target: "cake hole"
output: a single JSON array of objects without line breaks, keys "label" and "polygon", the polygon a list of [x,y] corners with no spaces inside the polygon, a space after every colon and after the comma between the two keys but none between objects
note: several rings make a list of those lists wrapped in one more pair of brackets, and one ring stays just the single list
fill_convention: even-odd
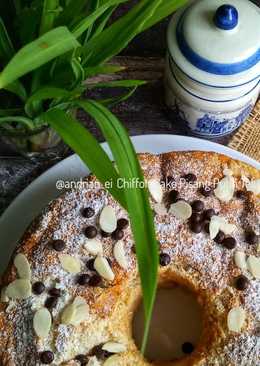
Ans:
[{"label": "cake hole", "polygon": [[[202,309],[197,300],[194,293],[186,287],[179,285],[175,285],[168,288],[159,288],[157,294],[152,320],[151,325],[150,333],[145,355],[148,361],[154,362],[167,361],[172,361],[180,359],[189,354],[193,353],[200,340],[202,335],[203,321]],[[134,315],[132,327],[134,339],[138,348],[141,349],[141,344],[142,340],[144,319],[143,306],[141,301]]]}]

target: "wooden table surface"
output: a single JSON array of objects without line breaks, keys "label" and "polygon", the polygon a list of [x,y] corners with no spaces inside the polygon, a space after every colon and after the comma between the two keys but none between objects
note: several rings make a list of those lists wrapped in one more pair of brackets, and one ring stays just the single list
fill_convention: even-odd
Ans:
[{"label": "wooden table surface", "polygon": [[[169,20],[166,20],[145,33],[132,42],[120,57],[115,61],[127,66],[127,70],[119,77],[128,78],[144,79],[150,81],[147,85],[140,87],[133,97],[117,106],[113,110],[125,125],[128,130],[130,135],[153,134],[172,134],[187,135],[190,133],[184,129],[183,124],[176,120],[175,114],[167,109],[164,103],[164,94],[162,77],[164,68],[165,38],[165,32]],[[13,199],[32,181],[44,171],[73,152],[68,151],[64,152],[52,160],[44,161],[37,159],[31,161],[23,157],[12,154],[3,143],[0,143],[0,214],[4,211]],[[96,136],[100,142],[104,140],[93,122],[89,120],[83,112],[79,111],[78,116]],[[229,140],[230,136],[218,140],[214,140],[220,143],[227,144]],[[97,97],[101,91],[95,93]],[[110,89],[109,93],[114,93]]]}]

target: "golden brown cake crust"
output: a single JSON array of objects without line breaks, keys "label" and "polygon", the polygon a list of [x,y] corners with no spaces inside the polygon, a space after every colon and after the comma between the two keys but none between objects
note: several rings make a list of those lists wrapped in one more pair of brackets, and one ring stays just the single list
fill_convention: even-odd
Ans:
[{"label": "golden brown cake crust", "polygon": [[[198,199],[203,201],[206,209],[212,208],[237,228],[233,235],[237,243],[236,249],[229,250],[218,244],[204,231],[198,234],[191,233],[188,222],[182,222],[169,213],[155,215],[155,223],[161,251],[170,255],[171,261],[170,266],[160,267],[160,281],[177,280],[193,289],[204,310],[204,330],[201,341],[193,354],[178,361],[158,364],[165,366],[255,366],[259,365],[260,343],[259,339],[260,315],[260,281],[247,272],[250,285],[245,291],[238,291],[234,286],[234,278],[244,272],[234,264],[234,252],[241,251],[248,255],[259,257],[259,245],[249,245],[245,239],[245,231],[249,228],[259,235],[260,204],[258,195],[246,191],[243,187],[246,180],[260,180],[260,172],[248,165],[219,154],[204,152],[173,152],[160,155],[141,154],[140,159],[146,180],[163,180],[167,177],[173,178],[182,199],[191,202]],[[51,332],[46,339],[37,338],[32,325],[35,311],[44,306],[48,294],[47,290],[42,295],[33,295],[24,300],[11,300],[0,303],[0,365],[5,366],[35,366],[42,365],[39,359],[39,353],[46,350],[52,350],[55,357],[53,365],[78,365],[75,361],[75,357],[80,354],[89,355],[95,346],[111,341],[120,342],[126,346],[126,352],[114,356],[114,364],[120,366],[145,365],[155,365],[144,360],[134,343],[131,334],[131,320],[140,295],[140,290],[136,267],[136,258],[132,249],[133,243],[130,228],[126,228],[123,240],[128,264],[128,270],[122,269],[114,258],[113,251],[115,240],[110,237],[102,237],[99,229],[97,238],[103,242],[104,255],[110,259],[115,278],[113,283],[103,280],[100,287],[80,286],[76,283],[76,275],[68,273],[60,266],[59,253],[51,249],[49,243],[54,239],[61,239],[67,244],[63,252],[79,259],[82,264],[82,273],[94,274],[84,264],[93,257],[84,248],[84,228],[89,225],[97,225],[100,212],[105,205],[110,205],[115,209],[117,218],[127,217],[126,213],[102,188],[92,185],[91,188],[86,187],[68,192],[49,204],[40,217],[35,220],[20,242],[13,258],[19,253],[23,253],[29,261],[32,273],[31,282],[42,281],[47,288],[58,287],[62,294],[57,305],[52,312],[53,322]],[[244,189],[245,197],[241,199],[234,196],[229,203],[222,202],[214,195],[205,198],[198,190],[198,185],[202,183],[210,186],[231,171],[236,183],[236,190]],[[85,298],[90,308],[89,319],[77,326],[61,324],[61,314],[64,309],[77,295]],[[229,331],[227,324],[228,311],[236,306],[242,306],[246,312],[246,320],[242,330],[237,333]],[[12,260],[2,279],[2,287],[7,286],[18,277]],[[82,208],[91,206],[96,214],[88,220],[81,215]],[[197,179],[196,184],[184,184],[182,177],[189,173],[195,174]],[[166,187],[163,194],[166,198],[170,187]],[[89,177],[86,182],[95,182],[95,178]],[[155,207],[155,202],[151,198],[151,205]]]}]

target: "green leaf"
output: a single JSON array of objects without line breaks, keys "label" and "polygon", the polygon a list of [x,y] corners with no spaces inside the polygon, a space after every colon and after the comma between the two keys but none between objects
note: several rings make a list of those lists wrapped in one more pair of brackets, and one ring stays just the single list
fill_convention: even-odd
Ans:
[{"label": "green leaf", "polygon": [[11,123],[15,122],[24,125],[26,125],[24,126],[31,130],[34,128],[34,124],[32,120],[28,118],[19,116],[8,116],[4,117],[1,117],[0,120],[0,124]]},{"label": "green leaf", "polygon": [[146,21],[142,30],[143,31],[151,27],[166,17],[172,14],[179,8],[186,4],[189,0],[177,0],[171,1],[167,0],[163,0],[163,2],[161,3],[157,9],[156,13]]},{"label": "green leaf", "polygon": [[4,89],[16,95],[23,101],[25,101],[27,98],[27,93],[22,83],[18,80],[15,81],[5,86]]},{"label": "green leaf", "polygon": [[101,33],[107,24],[115,10],[117,9],[118,5],[116,5],[112,7],[105,11],[103,15],[98,19],[95,25],[95,28],[92,34],[92,37],[95,37]]},{"label": "green leaf", "polygon": [[50,124],[52,128],[56,130],[63,139],[80,157],[97,177],[101,183],[105,186],[115,199],[120,203],[122,207],[127,208],[124,192],[117,187],[119,176],[112,163],[100,145],[90,132],[86,129],[76,120],[71,116],[63,111],[58,109],[52,109],[42,115],[43,119]]},{"label": "green leaf", "polygon": [[70,0],[69,4],[65,7],[62,13],[56,18],[55,23],[56,26],[67,25],[65,26],[70,26],[72,21],[73,20],[79,15],[81,15],[83,11],[84,13],[84,8],[86,8],[86,1],[82,0]]},{"label": "green leaf", "polygon": [[44,0],[42,15],[41,22],[40,30],[39,34],[42,35],[53,29],[54,22],[56,17],[59,12],[59,0]]},{"label": "green leaf", "polygon": [[[90,0],[89,3],[89,8],[88,10],[90,14],[97,10],[98,9],[100,4],[100,0]],[[93,29],[94,23],[88,28],[84,43],[84,45],[87,44],[88,41],[91,36],[92,31]]]},{"label": "green leaf", "polygon": [[[156,294],[158,270],[158,244],[156,239],[153,214],[149,203],[149,199],[147,189],[143,189],[139,187],[125,187],[125,195],[127,203],[127,208],[131,222],[131,226],[135,241],[137,258],[138,262],[143,294],[143,298],[145,314],[145,329],[143,341],[142,350],[144,352],[147,341],[152,312]],[[144,183],[144,179],[142,171],[132,143],[125,129],[118,120],[108,109],[96,102],[91,100],[79,102],[79,106],[92,116],[96,121],[108,143],[113,154],[120,176],[128,182],[136,178]]]},{"label": "green leaf", "polygon": [[119,87],[130,88],[138,86],[144,85],[148,82],[145,81],[137,80],[113,80],[113,81],[94,83],[89,83],[87,84],[88,88],[110,88]]},{"label": "green leaf", "polygon": [[74,49],[80,45],[66,27],[59,27],[45,34],[21,49],[8,64],[0,75],[0,89],[11,83],[31,71],[43,65],[70,50]]},{"label": "green leaf", "polygon": [[70,98],[71,94],[70,92],[64,89],[57,88],[53,87],[43,87],[33,94],[27,101],[25,105],[25,111],[27,115],[32,116],[33,114],[33,110],[32,106],[33,106],[35,102],[40,102],[44,100],[53,99],[66,99]]},{"label": "green leaf", "polygon": [[148,19],[153,16],[156,10],[163,0],[142,0],[127,13],[97,36],[90,40],[84,49],[83,54],[83,63],[89,66],[94,66],[103,63],[111,58],[125,48],[134,37],[141,32]]},{"label": "green leaf", "polygon": [[126,0],[108,0],[106,4],[100,7],[95,11],[91,14],[81,21],[80,20],[79,24],[72,29],[72,32],[76,38],[80,37],[99,17],[101,15],[110,7],[116,4],[118,4],[128,1]]},{"label": "green leaf", "polygon": [[122,102],[128,99],[134,94],[138,87],[137,86],[132,88],[131,88],[128,92],[119,96],[120,97],[109,98],[101,100],[99,98],[99,102],[104,105],[106,106],[110,106],[110,107]]},{"label": "green leaf", "polygon": [[105,64],[107,65],[101,65],[92,67],[88,67],[84,69],[86,78],[87,78],[102,74],[112,74],[125,70],[125,67],[117,65]]},{"label": "green leaf", "polygon": [[76,86],[81,84],[85,79],[85,71],[80,62],[76,57],[72,57],[71,62],[71,66],[75,77],[75,81],[73,85],[72,84],[72,88],[76,87]]},{"label": "green leaf", "polygon": [[1,17],[0,18],[0,59],[6,63],[7,62],[12,58],[15,53],[15,51],[11,40],[8,34],[7,30],[3,21]]}]

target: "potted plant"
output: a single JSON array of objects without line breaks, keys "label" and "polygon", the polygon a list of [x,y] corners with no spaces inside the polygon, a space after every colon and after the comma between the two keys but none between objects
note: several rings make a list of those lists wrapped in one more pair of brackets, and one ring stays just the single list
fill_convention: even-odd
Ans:
[{"label": "potted plant", "polygon": [[[146,320],[146,329],[143,343],[145,347],[156,290],[157,280],[158,252],[152,213],[146,189],[136,187],[132,189],[118,189],[116,183],[119,176],[127,179],[138,178],[144,180],[138,160],[128,134],[118,119],[109,111],[108,106],[130,96],[143,81],[127,80],[93,84],[86,83],[86,79],[102,74],[108,74],[120,71],[121,67],[108,63],[117,54],[138,34],[155,24],[185,2],[185,0],[141,0],[123,16],[108,26],[111,15],[118,6],[127,0],[13,0],[1,5],[0,32],[0,63],[2,71],[0,75],[0,88],[1,98],[0,121],[1,135],[6,137],[24,154],[46,151],[59,143],[59,136],[79,155],[101,182],[112,181],[109,190],[115,199],[128,211],[136,244],[136,249],[143,291]],[[111,149],[117,168],[113,164],[92,135],[75,118],[76,108],[82,108],[96,121]],[[118,98],[96,101],[82,98],[83,92],[90,87],[128,87],[127,93]]]}]

